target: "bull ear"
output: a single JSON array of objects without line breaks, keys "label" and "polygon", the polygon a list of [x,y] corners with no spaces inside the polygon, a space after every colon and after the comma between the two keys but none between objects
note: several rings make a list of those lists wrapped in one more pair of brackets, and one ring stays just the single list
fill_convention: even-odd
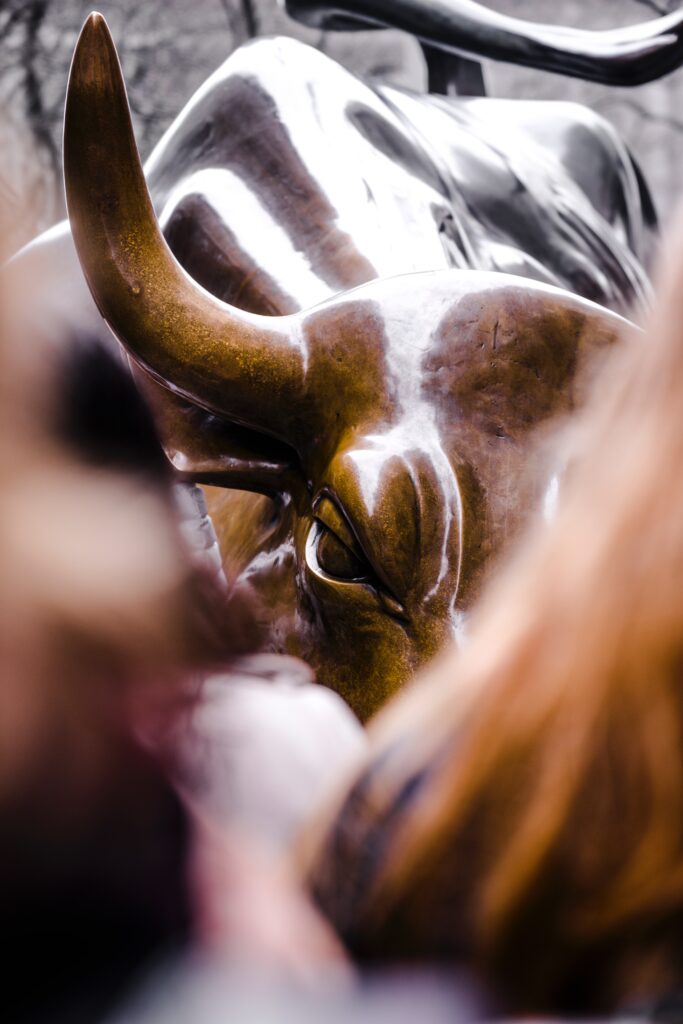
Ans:
[{"label": "bull ear", "polygon": [[147,188],[133,133],[124,82],[116,51],[104,19],[94,12],[85,23],[74,54],[67,97],[64,134],[64,172],[68,212],[78,256],[96,304],[107,323],[132,356],[157,379],[192,402],[242,424],[291,441],[290,409],[301,411],[305,354],[293,328],[295,317],[264,317],[242,312],[216,299],[190,278],[175,260],[161,233]]}]

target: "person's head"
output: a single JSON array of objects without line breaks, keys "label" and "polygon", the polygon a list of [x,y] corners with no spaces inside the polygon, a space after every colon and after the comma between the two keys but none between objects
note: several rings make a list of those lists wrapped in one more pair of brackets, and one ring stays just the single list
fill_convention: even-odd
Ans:
[{"label": "person's head", "polygon": [[368,763],[336,813],[309,835],[307,876],[318,899],[359,959],[449,961],[471,967],[500,1007],[510,1011],[604,1009],[672,988],[683,976],[683,366],[683,302],[680,235],[665,251],[657,306],[645,335],[626,338],[598,377],[589,406],[567,438],[567,466],[553,523],[536,529],[484,596],[463,653],[447,655],[375,724]]},{"label": "person's head", "polygon": [[[151,748],[195,697],[197,672],[224,660],[249,641],[246,613],[238,607],[226,616],[226,597],[207,574],[196,567],[179,529],[170,476],[152,423],[119,356],[94,337],[76,334],[36,297],[33,282],[8,267],[0,281],[0,655],[0,911],[10,939],[2,1008],[13,1019],[92,1020],[149,957],[187,940],[193,918],[188,876],[189,830],[187,816],[169,780],[166,750]],[[28,972],[35,971],[35,985],[25,984]]]}]

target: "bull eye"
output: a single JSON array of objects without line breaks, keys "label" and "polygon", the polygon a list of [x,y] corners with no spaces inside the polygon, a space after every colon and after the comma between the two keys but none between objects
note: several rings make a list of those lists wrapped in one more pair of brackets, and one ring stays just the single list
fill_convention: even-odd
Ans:
[{"label": "bull eye", "polygon": [[337,505],[328,495],[324,494],[315,506],[315,521],[311,537],[312,545],[318,567],[328,576],[342,581],[369,582],[374,581],[374,573],[357,539],[346,518]]},{"label": "bull eye", "polygon": [[313,505],[314,519],[307,541],[306,555],[309,565],[323,573],[328,579],[346,583],[362,584],[374,591],[382,604],[384,611],[396,619],[408,621],[406,610],[397,598],[391,594],[380,580],[376,571],[367,557],[345,514],[328,493],[324,493]]},{"label": "bull eye", "polygon": [[348,546],[339,539],[335,533],[318,520],[316,524],[317,534],[315,545],[315,552],[318,565],[327,575],[341,580],[352,581],[362,581],[367,580],[373,575],[366,561],[360,559]]}]

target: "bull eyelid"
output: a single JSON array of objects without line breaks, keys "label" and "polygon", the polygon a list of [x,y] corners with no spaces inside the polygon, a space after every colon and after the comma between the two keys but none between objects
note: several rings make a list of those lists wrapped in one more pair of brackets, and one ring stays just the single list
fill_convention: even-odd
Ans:
[{"label": "bull eyelid", "polygon": [[372,563],[365,553],[352,528],[346,516],[329,492],[322,492],[315,501],[313,508],[314,516],[328,529],[337,536],[340,541],[347,546],[358,559],[367,563],[372,569]]},{"label": "bull eyelid", "polygon": [[335,496],[325,488],[313,502],[313,512],[317,520],[335,535],[339,541],[347,546],[354,556],[367,565],[373,577],[373,581],[363,580],[364,584],[372,587],[377,593],[388,612],[395,617],[403,619],[407,616],[402,603],[398,599],[388,588],[361,544],[347,516]]}]

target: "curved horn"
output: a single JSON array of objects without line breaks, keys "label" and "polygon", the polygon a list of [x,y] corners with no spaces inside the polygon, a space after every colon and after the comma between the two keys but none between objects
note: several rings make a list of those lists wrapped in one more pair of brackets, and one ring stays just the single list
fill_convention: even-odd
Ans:
[{"label": "curved horn", "polygon": [[613,30],[586,30],[536,23],[502,14],[474,0],[364,0],[284,0],[289,15],[315,28],[374,28],[388,26],[402,30],[435,47],[461,55],[475,56],[522,65],[610,85],[629,86],[643,84],[661,77],[683,65],[683,10],[678,10],[643,23]]},{"label": "curved horn", "polygon": [[216,299],[190,278],[174,258],[161,233],[147,188],[135,141],[122,73],[111,36],[102,15],[93,13],[85,22],[74,53],[67,96],[64,136],[64,169],[67,204],[75,244],[87,282],[102,316],[133,357],[166,386],[202,406],[236,421],[291,441],[289,421],[295,411],[301,416],[305,354],[292,329],[296,318],[259,316],[242,312]]}]

